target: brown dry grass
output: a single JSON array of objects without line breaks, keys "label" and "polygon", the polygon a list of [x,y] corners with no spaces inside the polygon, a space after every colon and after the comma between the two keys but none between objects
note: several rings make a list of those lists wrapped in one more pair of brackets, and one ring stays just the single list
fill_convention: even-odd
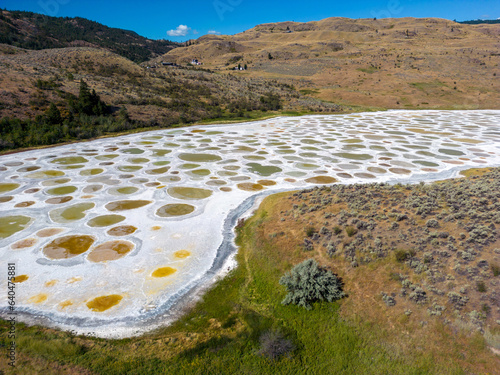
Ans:
[{"label": "brown dry grass", "polygon": [[[370,19],[354,20],[339,18],[331,18],[320,21],[301,24],[290,22],[265,24],[232,36],[219,36],[201,37],[193,46],[175,49],[155,61],[175,61],[187,64],[194,56],[204,62],[205,66],[238,75],[243,73],[226,71],[228,67],[247,63],[251,70],[244,73],[252,77],[287,80],[296,84],[299,89],[317,88],[319,92],[316,97],[337,103],[389,108],[427,108],[460,109],[497,108],[500,102],[500,82],[495,77],[500,74],[498,48],[500,25],[464,25],[441,19],[421,19],[409,18],[374,20]],[[344,49],[335,50],[339,43]],[[272,60],[267,57],[270,52]]]},{"label": "brown dry grass", "polygon": [[[489,269],[485,278],[489,294],[476,292],[474,281],[466,275],[457,274],[452,267],[452,262],[441,258],[436,266],[445,277],[445,281],[432,283],[424,273],[417,274],[408,264],[396,261],[392,247],[399,249],[412,249],[414,241],[423,235],[418,230],[403,241],[398,237],[400,233],[409,234],[410,222],[413,218],[419,228],[433,215],[423,219],[395,202],[403,202],[410,192],[401,188],[399,192],[381,193],[385,202],[377,207],[376,212],[362,211],[365,218],[385,211],[397,210],[407,214],[409,218],[399,223],[401,227],[395,231],[388,228],[393,221],[379,222],[371,235],[383,237],[388,251],[388,255],[368,263],[353,267],[350,259],[342,254],[342,245],[338,245],[337,255],[330,259],[320,241],[315,243],[313,251],[304,251],[302,246],[306,233],[306,228],[312,226],[318,231],[324,225],[330,228],[337,225],[336,218],[325,219],[325,213],[337,214],[343,210],[349,210],[348,203],[356,200],[356,192],[352,191],[350,201],[338,200],[333,194],[333,202],[314,211],[300,214],[300,207],[305,202],[307,209],[316,205],[322,197],[332,197],[331,192],[317,190],[295,193],[285,193],[264,202],[259,211],[265,210],[266,222],[260,228],[262,232],[261,236],[270,242],[282,261],[283,272],[303,260],[313,257],[321,264],[329,267],[343,279],[348,297],[341,301],[340,313],[347,320],[369,334],[374,334],[384,347],[399,352],[435,353],[434,360],[444,365],[447,361],[455,361],[466,371],[476,373],[495,374],[500,365],[500,358],[494,354],[495,347],[489,349],[480,332],[488,330],[497,335],[500,313],[496,288],[498,282]],[[402,283],[395,279],[395,275],[406,275],[411,282],[423,286],[427,293],[428,303],[417,304],[400,295]],[[447,298],[448,291],[457,291],[462,287],[466,288],[469,301],[463,310],[457,312]],[[493,250],[500,247],[500,240],[498,236],[496,241],[485,246],[476,260],[485,259],[491,264],[498,261],[498,254]],[[473,323],[468,314],[473,310],[480,311],[484,303],[491,305],[491,310],[482,322]],[[443,223],[440,229],[457,238],[464,229],[458,223]],[[389,307],[382,300],[381,292],[394,296],[397,305]],[[430,315],[428,311],[434,303],[446,308],[440,316]],[[344,245],[351,242],[356,238],[345,236],[344,225],[340,240]],[[426,287],[433,286],[443,289],[443,294],[432,293]],[[447,210],[443,205],[436,213]],[[473,175],[479,176],[479,172],[474,170]],[[485,174],[485,178],[492,179],[491,175]],[[372,192],[380,192],[373,188]]]}]

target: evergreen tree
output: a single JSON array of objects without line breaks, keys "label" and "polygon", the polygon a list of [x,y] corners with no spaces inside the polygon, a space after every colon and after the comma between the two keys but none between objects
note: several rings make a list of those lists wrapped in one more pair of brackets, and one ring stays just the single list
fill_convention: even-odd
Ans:
[{"label": "evergreen tree", "polygon": [[59,110],[55,104],[51,103],[49,108],[46,110],[45,115],[48,123],[53,125],[60,124],[61,124],[63,119]]},{"label": "evergreen tree", "polygon": [[93,115],[97,116],[104,115],[108,109],[105,103],[101,101],[99,96],[94,89],[91,92],[87,83],[82,79],[80,82],[79,96],[76,104],[74,104],[73,108],[77,113],[81,113],[89,115]]}]

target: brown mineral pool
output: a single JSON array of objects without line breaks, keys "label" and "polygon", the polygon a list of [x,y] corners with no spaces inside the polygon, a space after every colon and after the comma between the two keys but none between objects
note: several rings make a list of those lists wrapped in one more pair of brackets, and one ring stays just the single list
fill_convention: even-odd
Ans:
[{"label": "brown mineral pool", "polygon": [[[100,155],[95,157],[96,160],[104,161],[107,160],[111,160],[119,156],[118,154],[108,154],[106,155]],[[114,150],[116,150],[115,148]]]},{"label": "brown mineral pool", "polygon": [[27,280],[28,280],[29,276],[24,274],[22,275],[15,276],[14,280],[12,281],[15,283],[21,283]]},{"label": "brown mineral pool", "polygon": [[150,151],[152,151],[152,155],[156,157],[162,157],[171,152],[171,150],[161,149],[154,149]]},{"label": "brown mineral pool", "polygon": [[60,204],[68,202],[72,200],[74,198],[70,196],[64,196],[62,197],[58,197],[50,198],[45,201],[45,203],[52,204]]},{"label": "brown mineral pool", "polygon": [[95,168],[91,169],[88,169],[80,171],[80,175],[85,176],[92,176],[97,175],[104,172],[104,169],[100,168]]},{"label": "brown mineral pool", "polygon": [[166,277],[171,275],[175,273],[177,270],[171,267],[163,267],[156,269],[152,274],[153,277],[158,278]]},{"label": "brown mineral pool", "polygon": [[180,160],[191,162],[210,162],[221,161],[222,159],[220,156],[212,154],[201,154],[187,153],[183,153],[178,156]]},{"label": "brown mineral pool", "polygon": [[44,171],[38,171],[31,173],[25,177],[36,179],[43,179],[56,177],[60,177],[65,175],[65,173],[61,171],[53,170],[48,170]]},{"label": "brown mineral pool", "polygon": [[94,242],[96,240],[92,237],[87,235],[70,235],[61,237],[54,240],[47,245],[43,248],[43,252],[45,256],[51,259],[67,259],[72,258],[83,253],[87,251]]},{"label": "brown mineral pool", "polygon": [[22,193],[29,194],[33,194],[41,190],[39,189],[41,188],[31,188],[26,190]]},{"label": "brown mineral pool", "polygon": [[386,173],[387,171],[385,169],[378,167],[368,167],[367,170],[374,173]]},{"label": "brown mineral pool", "polygon": [[30,217],[18,215],[19,216],[12,216],[0,217],[0,238],[6,238],[26,228],[31,224],[32,218]]},{"label": "brown mineral pool", "polygon": [[77,189],[77,187],[73,186],[59,186],[61,187],[57,187],[46,190],[46,193],[52,195],[65,195],[70,194],[76,191]]},{"label": "brown mineral pool", "polygon": [[119,304],[123,297],[120,295],[113,294],[115,295],[110,295],[97,297],[90,301],[86,303],[87,307],[91,310],[95,312],[101,312],[105,311],[118,304]]},{"label": "brown mineral pool", "polygon": [[278,184],[275,181],[271,180],[258,180],[257,183],[264,186],[272,186]]},{"label": "brown mineral pool", "polygon": [[197,168],[201,166],[200,164],[189,163],[185,163],[183,164],[178,166],[178,168],[183,169],[193,169]]},{"label": "brown mineral pool", "polygon": [[120,240],[116,240],[114,241],[108,241],[101,244],[94,248],[87,257],[89,261],[96,262],[104,262],[108,261],[117,260],[123,257],[136,247],[132,242]]},{"label": "brown mineral pool", "polygon": [[36,244],[38,240],[34,238],[27,238],[29,239],[24,239],[17,242],[11,245],[11,248],[15,250],[27,248],[34,246]]},{"label": "brown mineral pool", "polygon": [[127,195],[132,194],[138,191],[139,190],[137,187],[129,186],[124,186],[126,187],[113,188],[109,190],[109,194],[110,193],[114,195]]},{"label": "brown mineral pool", "polygon": [[179,250],[174,253],[174,257],[178,259],[184,259],[190,256],[192,254],[189,251],[185,250]]},{"label": "brown mineral pool", "polygon": [[162,166],[170,164],[170,161],[166,160],[162,160],[154,162],[153,161],[153,165],[158,166]]},{"label": "brown mineral pool", "polygon": [[123,172],[132,172],[137,171],[143,168],[142,166],[138,166],[130,165],[129,166],[125,165],[126,166],[119,166],[118,169],[119,170]]},{"label": "brown mineral pool", "polygon": [[443,154],[455,156],[460,156],[465,155],[462,151],[449,149],[442,148],[437,151]]},{"label": "brown mineral pool", "polygon": [[60,208],[52,211],[50,211],[49,215],[51,219],[55,222],[59,223],[63,223],[80,220],[86,216],[85,212],[95,207],[95,203],[81,203],[67,207]]},{"label": "brown mineral pool", "polygon": [[104,227],[116,224],[126,219],[124,216],[118,215],[101,215],[103,216],[98,216],[93,218],[86,223],[91,227]]},{"label": "brown mineral pool", "polygon": [[336,153],[333,155],[347,159],[358,160],[368,160],[374,158],[370,155],[368,154],[364,154],[346,153]]},{"label": "brown mineral pool", "polygon": [[53,163],[63,165],[69,165],[86,163],[89,161],[83,157],[79,156],[72,156],[70,157],[64,157],[55,159],[51,161]]},{"label": "brown mineral pool", "polygon": [[13,196],[3,196],[1,197],[0,198],[0,203],[5,203],[11,201],[13,198]]},{"label": "brown mineral pool", "polygon": [[83,193],[89,194],[92,193],[96,192],[102,189],[103,186],[101,185],[91,185],[87,186],[83,189]]},{"label": "brown mineral pool", "polygon": [[129,154],[133,154],[135,155],[144,153],[144,150],[137,148],[127,148],[129,149],[125,149],[121,150],[122,153]]},{"label": "brown mineral pool", "polygon": [[273,174],[281,172],[282,170],[281,168],[273,166],[265,166],[258,163],[249,163],[246,165],[250,167],[249,171],[253,173],[257,174],[261,176],[270,176]]},{"label": "brown mineral pool", "polygon": [[372,179],[377,177],[369,173],[361,172],[359,173],[354,173],[354,176],[359,178],[368,179]]},{"label": "brown mineral pool", "polygon": [[314,176],[316,177],[312,177],[305,180],[306,182],[316,184],[330,184],[338,181],[334,178],[329,176]]},{"label": "brown mineral pool", "polygon": [[206,169],[196,169],[198,170],[193,170],[188,173],[198,176],[207,176],[211,174],[210,170]]},{"label": "brown mineral pool", "polygon": [[21,184],[15,183],[0,183],[0,193],[3,193],[17,189],[20,185]]},{"label": "brown mineral pool", "polygon": [[129,225],[122,225],[124,226],[119,226],[112,228],[107,231],[107,234],[113,236],[123,236],[131,234],[133,234],[137,229],[136,227]]},{"label": "brown mineral pool", "polygon": [[128,162],[135,164],[144,164],[149,162],[150,160],[151,159],[143,158],[131,158],[127,160],[130,161]]},{"label": "brown mineral pool", "polygon": [[428,167],[438,167],[439,165],[439,164],[432,162],[425,161],[423,160],[415,160],[411,163],[417,164]]},{"label": "brown mineral pool", "polygon": [[217,186],[226,185],[227,183],[226,181],[220,180],[209,180],[211,181],[207,181],[206,184],[212,186]]},{"label": "brown mineral pool", "polygon": [[470,138],[451,138],[452,140],[460,142],[465,143],[475,144],[484,143],[484,141]]},{"label": "brown mineral pool", "polygon": [[161,207],[156,211],[156,215],[160,217],[171,217],[187,215],[191,213],[195,210],[195,207],[191,205],[185,204],[168,204]]},{"label": "brown mineral pool", "polygon": [[72,180],[69,178],[63,178],[61,179],[57,179],[47,180],[43,182],[42,183],[43,186],[52,186],[66,183]]},{"label": "brown mineral pool", "polygon": [[187,187],[172,187],[167,190],[169,195],[175,198],[187,200],[191,200],[204,199],[210,197],[213,191],[204,189]]},{"label": "brown mineral pool", "polygon": [[221,186],[220,191],[225,192],[230,192],[233,190],[229,187],[222,187]]},{"label": "brown mineral pool", "polygon": [[16,204],[14,207],[19,208],[25,208],[33,205],[37,202],[31,201],[24,201],[26,202],[21,202]]},{"label": "brown mineral pool", "polygon": [[110,211],[121,211],[135,209],[140,208],[149,204],[153,202],[152,201],[146,200],[123,200],[121,201],[117,201],[111,202],[105,205],[105,208]]},{"label": "brown mineral pool", "polygon": [[319,166],[315,164],[299,162],[300,163],[296,163],[295,166],[296,167],[300,169],[310,170],[319,168]]},{"label": "brown mineral pool", "polygon": [[45,228],[47,229],[43,229],[37,232],[36,235],[41,238],[50,237],[58,234],[64,231],[64,229],[62,228]]},{"label": "brown mineral pool", "polygon": [[31,172],[39,169],[42,167],[36,166],[29,166],[27,167],[23,167],[17,170],[17,172],[22,172],[20,173],[27,172]]},{"label": "brown mineral pool", "polygon": [[264,186],[260,184],[252,183],[239,183],[241,184],[237,184],[237,186],[240,190],[249,191],[259,191],[264,189]]},{"label": "brown mineral pool", "polygon": [[402,168],[389,168],[389,171],[396,174],[410,174],[411,172],[412,171]]},{"label": "brown mineral pool", "polygon": [[168,172],[168,171],[170,168],[171,167],[168,166],[164,167],[148,170],[145,172],[148,174],[162,174]]}]

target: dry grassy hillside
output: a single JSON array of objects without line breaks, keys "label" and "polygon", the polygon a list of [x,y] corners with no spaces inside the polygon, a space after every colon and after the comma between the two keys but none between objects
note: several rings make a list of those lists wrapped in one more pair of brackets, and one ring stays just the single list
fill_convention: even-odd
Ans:
[{"label": "dry grassy hillside", "polygon": [[205,67],[226,71],[239,64],[247,64],[249,68],[246,72],[231,72],[235,74],[256,77],[277,78],[292,82],[305,93],[328,101],[389,108],[498,108],[500,101],[500,53],[500,24],[467,25],[441,19],[424,19],[408,18],[375,20],[365,19],[328,18],[317,22],[301,23],[289,22],[264,24],[234,36],[203,36],[187,47],[174,49],[155,61],[168,61],[187,64],[193,57],[201,60]]},{"label": "dry grassy hillside", "polygon": [[259,109],[260,97],[269,93],[281,97],[283,109],[325,111],[332,112],[340,110],[339,106],[305,97],[293,88],[281,82],[255,77],[235,77],[199,69],[163,67],[148,69],[114,53],[101,49],[86,47],[74,47],[33,51],[0,44],[0,117],[33,118],[47,109],[50,103],[55,103],[65,115],[64,93],[78,94],[80,79],[85,80],[91,88],[96,90],[103,100],[116,110],[125,106],[130,117],[153,126],[159,125],[166,126],[183,122],[191,122],[209,118],[223,117],[228,113],[245,115],[250,111]]}]

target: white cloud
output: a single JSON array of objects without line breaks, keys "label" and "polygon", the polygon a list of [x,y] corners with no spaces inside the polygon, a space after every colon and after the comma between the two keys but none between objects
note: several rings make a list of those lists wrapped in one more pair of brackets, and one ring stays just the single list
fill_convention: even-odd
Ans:
[{"label": "white cloud", "polygon": [[208,34],[215,35],[221,35],[221,32],[219,32],[214,30],[210,30],[206,33]]},{"label": "white cloud", "polygon": [[167,35],[170,36],[178,37],[180,36],[184,36],[188,35],[191,31],[191,28],[186,25],[180,25],[175,29],[174,29],[167,31]]}]

